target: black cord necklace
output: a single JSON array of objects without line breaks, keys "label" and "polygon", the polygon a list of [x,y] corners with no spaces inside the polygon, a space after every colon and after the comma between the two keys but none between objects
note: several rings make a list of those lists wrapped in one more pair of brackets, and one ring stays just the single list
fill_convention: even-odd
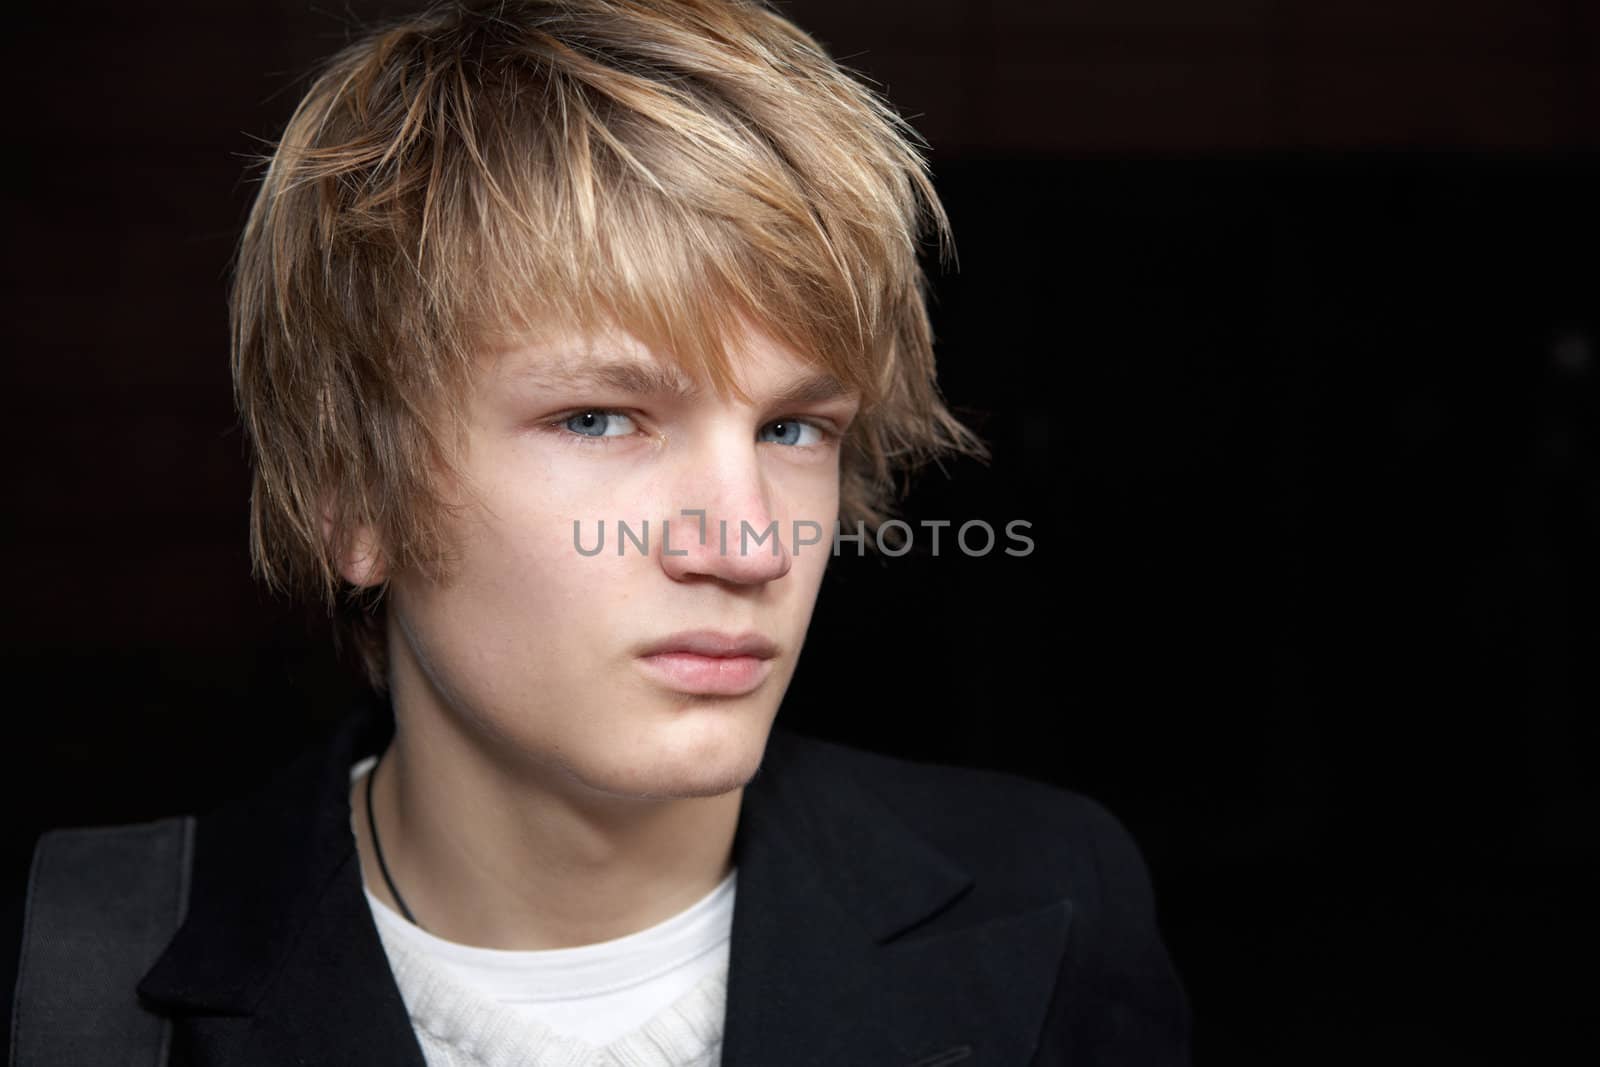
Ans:
[{"label": "black cord necklace", "polygon": [[373,801],[373,784],[378,766],[381,762],[381,755],[368,774],[365,793],[369,827],[374,851],[381,872],[389,891],[398,905],[404,917],[414,925],[420,926],[395,885],[386,864],[382,850],[374,814]]}]

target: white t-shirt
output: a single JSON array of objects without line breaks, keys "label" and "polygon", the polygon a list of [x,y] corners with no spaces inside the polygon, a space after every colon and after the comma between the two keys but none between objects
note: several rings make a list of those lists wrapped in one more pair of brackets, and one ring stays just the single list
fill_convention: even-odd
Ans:
[{"label": "white t-shirt", "polygon": [[[737,871],[687,910],[644,930],[613,940],[571,948],[528,951],[497,950],[444,941],[412,924],[369,891],[365,893],[401,993],[430,1067],[670,1067],[716,1067],[720,1058],[730,940]],[[352,784],[377,762],[370,756],[351,767]]]}]

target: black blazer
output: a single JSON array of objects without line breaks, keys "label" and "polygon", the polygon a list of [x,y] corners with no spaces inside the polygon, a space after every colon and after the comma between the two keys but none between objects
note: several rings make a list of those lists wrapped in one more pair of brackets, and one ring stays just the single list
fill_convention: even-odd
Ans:
[{"label": "black blazer", "polygon": [[[731,941],[723,1057],[725,1067],[825,1067],[1175,1065],[1188,1063],[1188,1004],[1157,932],[1148,877],[1134,843],[1111,815],[1085,798],[1020,777],[981,770],[913,763],[798,735],[778,725],[744,799],[734,845],[739,874]],[[198,819],[188,917],[136,989],[147,1008],[174,1016],[173,1067],[268,1067],[359,1064],[425,1067],[366,901],[350,826],[349,768],[360,757],[379,752],[393,734],[393,717],[377,705],[351,717],[257,794]]]}]

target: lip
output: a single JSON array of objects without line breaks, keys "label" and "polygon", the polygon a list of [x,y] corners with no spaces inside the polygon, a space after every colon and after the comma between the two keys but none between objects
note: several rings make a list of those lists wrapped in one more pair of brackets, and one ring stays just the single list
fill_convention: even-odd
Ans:
[{"label": "lip", "polygon": [[774,642],[758,633],[729,634],[717,631],[699,630],[679,633],[647,646],[638,653],[638,661],[645,672],[667,688],[690,695],[740,696],[753,691],[761,685],[770,673],[778,650]]},{"label": "lip", "polygon": [[645,647],[639,654],[645,657],[671,653],[681,653],[705,657],[752,657],[760,659],[770,659],[776,656],[778,651],[776,644],[758,632],[752,631],[734,634],[711,630],[695,630],[677,633]]}]

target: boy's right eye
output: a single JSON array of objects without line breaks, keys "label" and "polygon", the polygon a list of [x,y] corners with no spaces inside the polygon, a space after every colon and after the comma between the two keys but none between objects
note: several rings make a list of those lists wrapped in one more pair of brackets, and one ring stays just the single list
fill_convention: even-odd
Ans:
[{"label": "boy's right eye", "polygon": [[591,410],[572,415],[565,419],[562,425],[574,434],[586,437],[597,438],[623,436],[633,430],[632,421],[629,416],[619,412],[599,410]]}]

